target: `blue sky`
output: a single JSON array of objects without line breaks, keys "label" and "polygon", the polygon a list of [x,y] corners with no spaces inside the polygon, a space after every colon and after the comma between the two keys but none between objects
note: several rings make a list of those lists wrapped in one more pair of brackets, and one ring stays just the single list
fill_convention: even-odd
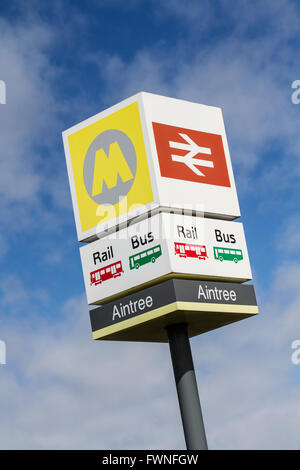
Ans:
[{"label": "blue sky", "polygon": [[61,135],[63,130],[141,90],[222,107],[248,246],[261,313],[258,318],[235,324],[193,339],[192,346],[209,447],[217,449],[274,448],[292,449],[300,446],[300,367],[291,363],[291,342],[300,338],[299,307],[300,245],[299,191],[300,187],[300,106],[291,103],[292,82],[300,78],[299,34],[300,6],[293,0],[240,1],[148,0],[70,2],[55,0],[51,2],[0,2],[0,77],[7,85],[7,103],[0,106],[0,213],[2,224],[0,235],[0,338],[7,344],[7,364],[0,367],[0,448],[185,448],[168,348],[164,345],[92,342]]}]

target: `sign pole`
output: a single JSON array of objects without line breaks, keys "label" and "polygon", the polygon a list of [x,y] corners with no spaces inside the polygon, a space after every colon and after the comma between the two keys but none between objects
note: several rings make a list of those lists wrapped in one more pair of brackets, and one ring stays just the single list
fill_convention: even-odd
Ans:
[{"label": "sign pole", "polygon": [[182,420],[187,450],[208,450],[199,396],[188,334],[187,331],[187,323],[168,325],[167,329],[171,356],[178,397]]}]

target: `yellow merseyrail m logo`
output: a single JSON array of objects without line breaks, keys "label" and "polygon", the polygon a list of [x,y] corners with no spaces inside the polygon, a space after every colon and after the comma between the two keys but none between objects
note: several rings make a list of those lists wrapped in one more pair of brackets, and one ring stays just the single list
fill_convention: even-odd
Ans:
[{"label": "yellow merseyrail m logo", "polygon": [[[132,210],[145,205],[153,201],[153,196],[138,106],[136,102],[75,132],[68,137],[80,223],[82,232],[93,228],[103,221],[109,221]],[[109,210],[107,206],[113,206],[113,211]]]},{"label": "yellow merseyrail m logo", "polygon": [[118,142],[117,141],[110,144],[108,157],[103,149],[99,150],[95,152],[95,164],[92,197],[102,192],[104,180],[109,190],[117,185],[118,174],[124,183],[134,178],[121,150]]}]

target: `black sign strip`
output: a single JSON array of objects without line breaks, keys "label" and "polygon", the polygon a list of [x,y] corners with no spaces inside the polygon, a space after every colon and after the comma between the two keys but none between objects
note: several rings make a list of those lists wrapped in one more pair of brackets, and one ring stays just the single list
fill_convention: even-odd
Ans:
[{"label": "black sign strip", "polygon": [[252,285],[243,285],[236,283],[212,282],[195,280],[177,279],[171,279],[128,296],[122,297],[90,311],[90,319],[93,332],[119,323],[134,317],[144,314],[175,302],[188,302],[235,305],[243,305],[256,306],[257,304],[254,289]]},{"label": "black sign strip", "polygon": [[96,308],[90,311],[90,317],[92,332],[129,319],[130,318],[143,314],[169,304],[175,302],[176,298],[174,288],[173,280],[169,280],[162,283],[140,291],[131,295],[125,296]]},{"label": "black sign strip", "polygon": [[253,285],[245,285],[237,283],[217,282],[198,280],[188,280],[174,279],[173,281],[177,301],[213,303],[239,305],[257,305],[254,289]]}]

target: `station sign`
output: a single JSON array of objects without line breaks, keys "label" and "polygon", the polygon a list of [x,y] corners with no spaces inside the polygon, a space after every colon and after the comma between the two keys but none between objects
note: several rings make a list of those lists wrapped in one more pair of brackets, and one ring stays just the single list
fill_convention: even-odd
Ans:
[{"label": "station sign", "polygon": [[197,335],[258,314],[258,309],[253,286],[234,283],[229,283],[193,280],[172,279],[134,293],[105,304],[90,311],[90,316],[93,338],[104,340],[160,342],[168,342],[168,337],[166,327],[176,323],[187,323],[189,337]]},{"label": "station sign", "polygon": [[252,277],[243,225],[238,222],[225,221],[181,214],[172,214],[163,212],[145,219],[80,248],[82,266],[88,304],[98,304],[106,302],[111,299],[169,278],[180,277],[241,282],[252,279]]},{"label": "station sign", "polygon": [[64,131],[63,138],[75,218],[79,241],[92,241],[125,225],[136,216],[152,211],[184,209],[199,215],[207,215],[230,220],[237,218],[240,214],[234,179],[221,108],[213,107],[142,92]]}]

